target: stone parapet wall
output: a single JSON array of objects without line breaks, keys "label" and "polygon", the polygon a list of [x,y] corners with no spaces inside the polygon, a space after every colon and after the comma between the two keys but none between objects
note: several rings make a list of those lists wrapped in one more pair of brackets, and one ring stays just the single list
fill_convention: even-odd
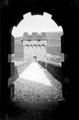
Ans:
[{"label": "stone parapet wall", "polygon": [[47,37],[46,32],[39,33],[35,32],[33,32],[30,36],[26,31],[23,35],[23,39],[28,39],[26,40],[31,39],[46,39]]},{"label": "stone parapet wall", "polygon": [[52,39],[55,40],[53,39],[60,40],[62,35],[63,35],[63,32],[40,32],[42,33],[33,32],[32,34],[28,34],[26,31],[23,35],[23,39],[27,39],[25,40],[31,39],[35,39],[35,40],[39,39],[43,40],[44,39],[50,39],[48,40]]}]

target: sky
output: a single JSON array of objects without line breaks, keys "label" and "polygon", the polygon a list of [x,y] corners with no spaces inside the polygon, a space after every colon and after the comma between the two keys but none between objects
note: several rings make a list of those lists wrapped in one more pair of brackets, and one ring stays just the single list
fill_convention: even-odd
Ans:
[{"label": "sky", "polygon": [[24,18],[18,25],[13,27],[12,31],[12,35],[15,37],[23,36],[24,31],[25,32],[28,32],[28,34],[32,34],[32,32],[39,32],[37,33],[46,32],[58,32],[63,31],[61,26],[59,26],[54,22],[56,21],[52,20],[52,15],[49,14],[45,12],[44,11],[43,15],[31,15],[31,12],[28,13],[23,15],[23,19]]}]

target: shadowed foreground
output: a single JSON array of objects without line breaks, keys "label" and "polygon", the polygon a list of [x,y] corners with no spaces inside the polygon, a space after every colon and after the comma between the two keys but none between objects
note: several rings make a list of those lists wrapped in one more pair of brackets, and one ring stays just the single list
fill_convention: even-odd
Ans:
[{"label": "shadowed foreground", "polygon": [[[54,117],[54,113],[52,113],[59,105],[59,101],[63,101],[64,99],[62,95],[62,87],[61,83],[54,78],[49,72],[40,65],[37,63],[31,63],[33,64],[29,65],[31,67],[27,67],[19,76],[15,82],[14,80],[14,96],[12,100],[12,104],[14,108],[15,113],[14,114],[10,111],[10,115],[12,116],[12,113],[14,119],[21,119],[38,120],[38,119],[43,120],[45,119],[50,120]],[[53,116],[51,115],[53,114]]]},{"label": "shadowed foreground", "polygon": [[[26,79],[24,79],[20,77],[18,77],[14,83],[14,96],[10,103],[9,102],[8,113],[8,119],[11,120],[64,120],[62,119],[66,120],[71,119],[71,116],[74,116],[73,109],[73,108],[72,104],[64,100],[62,94],[62,84],[50,74],[51,72],[49,74],[48,70],[44,69],[45,68],[41,66],[41,68],[45,74],[46,76],[49,80],[52,86],[47,85]],[[7,115],[5,115],[4,118],[7,118]],[[53,73],[53,69],[49,69],[52,71]],[[21,74],[23,72],[22,70]],[[54,72],[56,72],[55,70]]]}]

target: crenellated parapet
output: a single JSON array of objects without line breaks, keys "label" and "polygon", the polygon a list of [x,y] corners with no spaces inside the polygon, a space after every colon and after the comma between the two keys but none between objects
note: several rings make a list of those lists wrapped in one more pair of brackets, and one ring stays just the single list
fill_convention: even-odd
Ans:
[{"label": "crenellated parapet", "polygon": [[27,32],[24,32],[23,37],[23,39],[28,40],[42,40],[47,39],[47,35],[46,32],[39,33],[37,32],[32,32],[32,34],[28,34]]}]

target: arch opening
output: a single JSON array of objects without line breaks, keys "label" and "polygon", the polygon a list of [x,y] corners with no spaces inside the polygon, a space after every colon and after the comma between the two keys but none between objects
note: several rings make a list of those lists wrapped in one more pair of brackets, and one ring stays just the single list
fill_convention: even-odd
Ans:
[{"label": "arch opening", "polygon": [[[20,50],[21,52],[21,56],[19,57],[21,57],[26,61],[25,57],[26,58],[30,58],[28,60],[33,57],[30,57],[35,55],[40,57],[37,57],[42,60],[46,61],[46,57],[48,59],[50,59],[50,61],[55,61],[56,57],[57,56],[53,54],[57,54],[57,55],[61,54],[61,37],[63,34],[63,30],[61,26],[58,26],[54,20],[52,20],[52,15],[51,15],[48,13],[44,12],[43,15],[32,15],[30,11],[29,13],[23,15],[24,20],[23,18],[22,21],[15,27],[14,25],[12,32],[13,37],[14,35],[15,48],[14,52],[16,53],[13,53],[18,55],[15,55],[15,60],[17,56],[18,58],[20,54]],[[49,55],[47,54],[51,54],[52,57],[48,58]],[[17,45],[20,49],[19,51],[17,47]],[[63,60],[60,60],[60,64],[61,62]],[[19,41],[23,41],[22,43]],[[56,64],[58,63],[56,62],[55,62]]]},{"label": "arch opening", "polygon": [[[56,65],[60,65],[56,63],[58,62],[61,63],[62,61],[63,60],[58,61],[58,57],[62,57],[60,56],[61,52],[61,36],[63,35],[63,31],[61,26],[59,26],[51,19],[51,15],[47,13],[45,13],[42,15],[33,15],[33,16],[29,13],[26,14],[28,15],[24,15],[24,19],[17,25],[17,27],[14,26],[12,32],[12,34],[14,38],[15,48],[14,53],[15,54],[14,58],[15,60],[13,61],[15,65],[16,63],[17,69],[19,65],[22,65],[26,63],[29,64],[29,61],[34,62],[32,61],[36,62],[40,61],[45,63],[44,66],[46,66],[46,70],[47,68],[47,63]],[[22,58],[22,61],[20,61],[20,58]],[[29,21],[30,18],[30,23]],[[28,17],[29,16],[31,17]]]}]

